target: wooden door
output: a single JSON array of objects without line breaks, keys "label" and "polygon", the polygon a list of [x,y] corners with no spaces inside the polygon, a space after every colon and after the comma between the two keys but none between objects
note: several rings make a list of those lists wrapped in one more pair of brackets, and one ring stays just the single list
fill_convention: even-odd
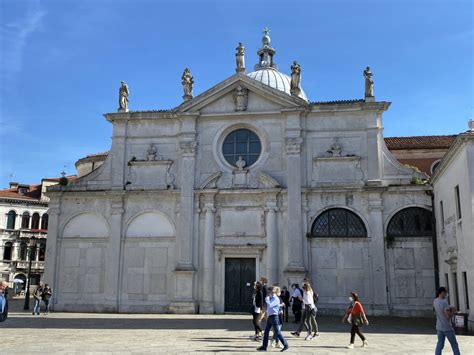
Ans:
[{"label": "wooden door", "polygon": [[253,284],[256,279],[256,258],[225,258],[225,312],[248,312],[252,304]]}]

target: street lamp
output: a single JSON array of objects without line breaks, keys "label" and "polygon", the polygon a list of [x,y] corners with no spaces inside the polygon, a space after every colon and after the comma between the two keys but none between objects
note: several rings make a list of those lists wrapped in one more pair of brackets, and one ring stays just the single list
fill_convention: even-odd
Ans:
[{"label": "street lamp", "polygon": [[24,310],[29,310],[30,287],[31,277],[30,272],[31,274],[32,260],[34,255],[33,253],[35,249],[36,245],[37,237],[36,239],[33,235],[30,239],[29,244],[29,265],[28,270],[27,281],[25,297]]}]

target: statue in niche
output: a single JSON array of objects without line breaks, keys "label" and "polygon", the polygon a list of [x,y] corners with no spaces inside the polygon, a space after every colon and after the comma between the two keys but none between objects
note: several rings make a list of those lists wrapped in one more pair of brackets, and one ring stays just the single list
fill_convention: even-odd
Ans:
[{"label": "statue in niche", "polygon": [[156,161],[157,159],[157,149],[155,145],[153,144],[151,144],[149,148],[148,148],[146,152],[147,160],[150,161]]},{"label": "statue in niche", "polygon": [[242,156],[239,156],[239,158],[235,164],[239,171],[243,171],[243,170],[246,165],[245,159],[244,161],[242,158]]},{"label": "statue in niche", "polygon": [[129,90],[128,85],[124,82],[126,81],[121,81],[121,85],[119,91],[119,106],[118,111],[123,112],[128,112],[128,104],[129,100],[128,98],[129,94]]},{"label": "statue in niche", "polygon": [[301,82],[301,66],[295,61],[294,61],[292,66],[291,67],[291,82],[290,91],[292,95],[298,96],[301,92],[300,86]]},{"label": "statue in niche", "polygon": [[248,95],[248,90],[239,85],[235,90],[234,93],[234,99],[235,111],[244,111],[247,109]]},{"label": "statue in niche", "polygon": [[370,69],[370,67],[366,67],[366,68],[363,73],[363,74],[365,78],[365,97],[374,97],[374,82],[372,78],[373,75]]},{"label": "statue in niche", "polygon": [[237,48],[236,49],[236,73],[245,72],[245,60],[244,56],[245,52],[245,48],[241,42],[239,42],[239,44]]},{"label": "statue in niche", "polygon": [[337,141],[333,143],[330,148],[327,152],[331,154],[334,157],[341,157],[342,155],[342,147]]},{"label": "statue in niche", "polygon": [[189,69],[185,67],[185,69],[182,76],[182,82],[184,94],[183,98],[185,101],[189,100],[193,98],[193,92],[192,94],[194,81]]}]

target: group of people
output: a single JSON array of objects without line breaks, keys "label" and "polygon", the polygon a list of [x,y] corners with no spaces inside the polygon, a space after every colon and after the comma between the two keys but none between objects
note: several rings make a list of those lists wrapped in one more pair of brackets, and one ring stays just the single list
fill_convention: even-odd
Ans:
[{"label": "group of people", "polygon": [[40,312],[41,302],[43,302],[45,306],[45,309],[44,314],[48,316],[49,312],[50,303],[52,296],[52,291],[51,287],[47,284],[43,284],[41,281],[39,285],[36,289],[33,294],[34,300],[34,306],[32,314],[35,315],[40,315]]},{"label": "group of people", "polygon": [[[318,295],[313,289],[310,282],[306,277],[303,281],[303,287],[301,290],[298,283],[291,285],[292,293],[289,292],[285,285],[282,289],[277,285],[267,286],[267,279],[263,277],[254,283],[254,288],[253,301],[251,310],[255,332],[251,339],[255,341],[262,341],[262,345],[256,350],[261,351],[267,351],[270,331],[273,328],[272,347],[281,347],[281,353],[289,349],[288,343],[281,333],[282,326],[284,322],[288,322],[288,310],[290,306],[295,317],[295,321],[298,325],[297,330],[290,333],[298,338],[305,327],[306,335],[305,340],[311,340],[315,337],[319,336],[319,327],[316,319]],[[350,303],[345,312],[342,322],[347,322],[351,324],[351,332],[350,343],[346,348],[353,349],[356,334],[362,339],[362,347],[369,346],[366,338],[361,331],[361,326],[369,324],[366,314],[357,294],[351,291],[349,299]],[[261,323],[265,318],[267,319],[265,330],[262,331]]]}]

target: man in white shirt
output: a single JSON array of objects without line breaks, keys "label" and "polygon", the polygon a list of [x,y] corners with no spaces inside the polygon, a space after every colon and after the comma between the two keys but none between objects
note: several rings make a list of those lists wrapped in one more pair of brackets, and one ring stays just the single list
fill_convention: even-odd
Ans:
[{"label": "man in white shirt", "polygon": [[438,338],[437,347],[436,345],[435,355],[441,355],[443,350],[446,337],[451,344],[452,350],[454,355],[460,355],[459,347],[456,338],[454,330],[451,323],[451,318],[454,316],[455,308],[450,306],[446,300],[447,294],[447,289],[444,287],[440,287],[437,292],[437,296],[434,300],[433,305],[436,315],[437,320],[436,327]]}]

